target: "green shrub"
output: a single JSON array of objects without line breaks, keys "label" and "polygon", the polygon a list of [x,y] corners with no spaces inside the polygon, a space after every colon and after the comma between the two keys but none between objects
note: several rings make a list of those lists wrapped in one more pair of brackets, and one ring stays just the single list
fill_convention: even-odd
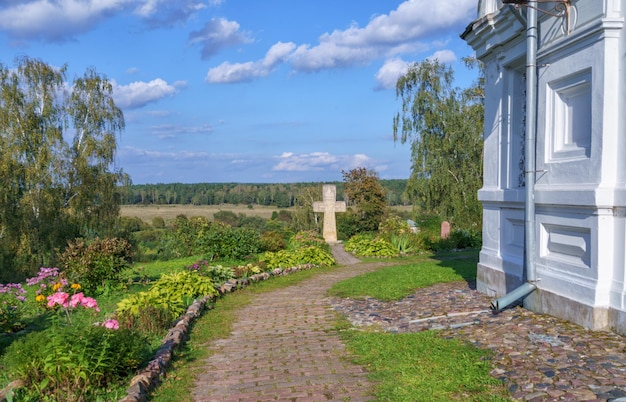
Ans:
[{"label": "green shrub", "polygon": [[268,269],[281,268],[285,268],[305,264],[311,264],[323,266],[330,266],[335,264],[335,261],[332,255],[327,251],[321,248],[314,246],[310,246],[292,250],[281,250],[277,252],[266,252],[261,255],[260,260],[265,264]]},{"label": "green shrub", "polygon": [[163,217],[157,216],[152,219],[152,224],[153,228],[160,229],[165,228],[165,221]]},{"label": "green shrub", "polygon": [[344,250],[354,253],[358,249],[364,244],[369,244],[374,238],[373,234],[365,233],[357,234],[353,236],[347,241],[344,244]]},{"label": "green shrub", "polygon": [[31,333],[15,341],[7,348],[2,362],[4,372],[11,379],[21,379],[27,383],[25,387],[17,390],[14,400],[96,400],[99,393],[113,385],[119,385],[145,361],[149,352],[145,338],[136,331],[122,328],[116,330],[89,323],[75,323],[71,325],[55,325],[44,331]]},{"label": "green shrub", "polygon": [[175,229],[159,244],[159,253],[163,259],[196,255],[205,255],[211,260],[228,258],[240,260],[259,252],[260,246],[259,231],[245,227],[234,228],[229,225],[219,222],[210,222],[206,219],[200,217],[188,219],[183,215],[179,215],[175,221]]},{"label": "green shrub", "polygon": [[382,238],[377,238],[373,239],[369,236],[363,235],[355,235],[345,244],[345,250],[349,251],[358,256],[371,257],[392,257],[398,255],[398,250],[388,241]]},{"label": "green shrub", "polygon": [[301,231],[292,236],[287,247],[290,250],[295,250],[299,249],[303,247],[314,246],[330,252],[330,247],[323,238],[318,232],[313,230],[307,231]]},{"label": "green shrub", "polygon": [[260,251],[266,251],[275,252],[286,248],[286,243],[282,235],[279,233],[273,231],[269,231],[261,234],[260,239]]},{"label": "green shrub", "polygon": [[60,257],[61,264],[68,279],[81,284],[88,291],[95,292],[96,289],[119,281],[120,273],[125,269],[129,267],[132,260],[133,253],[131,245],[128,241],[122,238],[97,238],[88,243],[81,239],[69,243],[67,247]]},{"label": "green shrub", "polygon": [[450,236],[446,239],[440,239],[434,242],[431,247],[433,251],[456,250],[460,249],[480,247],[482,240],[480,234],[473,234],[469,231],[462,229],[456,229],[451,231]]},{"label": "green shrub", "polygon": [[252,275],[262,272],[262,268],[260,266],[250,263],[244,265],[239,265],[232,268],[235,277],[240,278],[246,278]]},{"label": "green shrub", "polygon": [[281,250],[276,252],[266,252],[261,255],[259,259],[268,269],[283,268],[294,266],[298,265],[293,252],[285,250]]},{"label": "green shrub", "polygon": [[144,222],[138,217],[128,217],[122,216],[120,218],[119,225],[122,232],[126,233],[135,232],[147,229],[148,225]]},{"label": "green shrub", "polygon": [[233,212],[228,210],[222,210],[224,211],[219,211],[213,214],[214,221],[226,224],[232,227],[237,227],[239,223],[239,219],[237,215]]},{"label": "green shrub", "polygon": [[411,235],[407,233],[408,234],[393,234],[391,237],[391,244],[402,254],[408,253],[412,250],[411,245],[411,238],[410,240]]},{"label": "green shrub", "polygon": [[10,283],[5,285],[0,283],[0,332],[19,330],[23,328],[23,324],[21,322],[24,310],[24,305],[26,301],[26,290],[24,290],[21,284]]},{"label": "green shrub", "polygon": [[379,226],[379,236],[387,240],[388,241],[392,241],[393,236],[402,236],[410,234],[411,232],[410,228],[406,220],[401,218],[397,216],[392,216],[383,221]]},{"label": "green shrub", "polygon": [[336,262],[331,253],[324,249],[316,246],[308,246],[295,250],[295,257],[299,265],[300,264],[311,264],[319,266],[333,266]]},{"label": "green shrub", "polygon": [[209,266],[202,272],[212,279],[213,283],[217,284],[221,284],[235,277],[234,269],[220,265],[215,265],[213,266]]},{"label": "green shrub", "polygon": [[238,259],[244,259],[249,256],[258,253],[260,245],[259,237],[259,233],[253,229],[245,228],[234,228],[225,224],[216,222],[206,225],[202,225],[197,232],[193,248],[193,254],[201,254],[208,255],[210,260],[227,258]]},{"label": "green shrub", "polygon": [[217,292],[210,277],[202,276],[197,272],[187,271],[181,271],[174,273],[162,275],[160,279],[152,285],[147,292],[140,292],[125,299],[119,302],[117,306],[117,313],[121,316],[132,316],[137,317],[140,313],[140,309],[148,306],[170,312],[176,318],[183,314],[188,306],[192,303],[193,299],[202,296],[218,296]]},{"label": "green shrub", "polygon": [[117,317],[119,321],[120,326],[129,329],[134,329],[145,334],[159,334],[170,328],[173,321],[177,318],[169,308],[165,308],[155,307],[148,304],[148,299],[137,298],[134,301],[145,304],[138,305],[133,313],[127,310],[117,313]]}]

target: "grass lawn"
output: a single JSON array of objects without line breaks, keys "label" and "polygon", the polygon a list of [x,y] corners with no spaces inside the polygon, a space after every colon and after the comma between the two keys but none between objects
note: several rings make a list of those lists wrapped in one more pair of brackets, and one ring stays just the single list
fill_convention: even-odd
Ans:
[{"label": "grass lawn", "polygon": [[[500,382],[490,376],[489,352],[474,347],[461,341],[440,338],[436,331],[406,334],[363,332],[352,329],[346,320],[340,318],[332,331],[338,331],[352,352],[355,362],[371,371],[370,378],[376,385],[376,398],[381,401],[442,401],[446,400],[491,401],[508,401],[507,394]],[[192,330],[190,340],[178,354],[165,382],[151,396],[151,401],[162,402],[191,400],[191,390],[195,383],[194,374],[203,368],[203,362],[209,355],[207,344],[214,340],[228,337],[232,323],[236,319],[238,310],[251,302],[255,295],[287,286],[294,285],[315,275],[323,274],[334,268],[320,268],[270,280],[220,298],[212,310],[204,314],[195,324]],[[329,292],[340,297],[361,297],[366,295],[387,300],[397,300],[412,292],[417,288],[430,286],[435,283],[475,279],[477,252],[455,253],[434,258],[424,257],[398,259],[398,264],[342,282],[334,286]]]},{"label": "grass lawn", "polygon": [[[490,376],[489,352],[458,340],[442,339],[436,331],[398,334],[355,330],[341,318],[337,324],[349,349],[354,355],[354,362],[367,368],[370,373],[370,379],[376,383],[375,392],[377,399],[383,401],[437,401],[452,400],[475,401],[508,401],[507,393],[501,383]],[[399,300],[413,293],[417,289],[427,287],[438,283],[475,280],[478,251],[459,253],[451,253],[419,259],[408,263],[404,262],[335,284],[328,292],[332,296],[356,298],[368,296],[385,301]]]},{"label": "grass lawn", "polygon": [[375,395],[379,401],[508,401],[505,390],[500,382],[489,375],[491,368],[487,352],[457,340],[443,339],[434,331],[400,334],[362,332],[351,330],[341,333],[350,351],[355,355],[354,362],[367,368],[370,373],[369,377],[375,384]]},{"label": "grass lawn", "polygon": [[398,264],[381,270],[363,275],[335,284],[329,291],[329,295],[340,297],[361,298],[367,296],[384,301],[399,300],[413,293],[415,289],[431,286],[437,283],[443,283],[464,280],[475,280],[478,257],[477,250],[456,255],[447,254],[436,258],[423,257],[408,263],[402,259],[398,259]]}]

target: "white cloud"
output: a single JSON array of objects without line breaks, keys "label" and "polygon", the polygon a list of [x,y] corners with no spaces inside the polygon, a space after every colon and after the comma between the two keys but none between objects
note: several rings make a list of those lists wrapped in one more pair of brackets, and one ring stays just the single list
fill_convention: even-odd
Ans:
[{"label": "white cloud", "polygon": [[475,9],[475,0],[440,0],[436,2],[429,0],[409,0],[404,2],[388,14],[376,16],[363,28],[355,24],[345,30],[338,30],[321,35],[318,46],[301,45],[294,56],[293,65],[296,70],[307,71],[316,71],[326,68],[342,67],[370,62],[376,58],[414,51],[425,47],[424,42],[457,25],[465,24],[472,19]]},{"label": "white cloud", "polygon": [[177,21],[185,20],[198,11],[205,7],[203,3],[196,0],[181,0],[174,2],[167,0],[26,0],[11,2],[0,2],[0,30],[6,31],[11,38],[21,40],[38,39],[49,42],[64,41],[92,29],[101,21],[112,16],[125,11],[131,11],[150,25],[170,25]]},{"label": "white cloud", "polygon": [[377,89],[390,89],[395,88],[397,80],[407,72],[409,67],[410,63],[407,62],[399,58],[392,58],[394,59],[387,60],[384,64],[379,70],[376,75],[376,80],[378,83]]},{"label": "white cloud", "polygon": [[288,58],[295,47],[295,44],[278,42],[270,48],[263,59],[255,62],[237,63],[232,64],[228,62],[224,62],[218,66],[209,70],[206,76],[205,80],[210,83],[233,83],[249,81],[255,78],[263,77],[269,75],[274,68]]},{"label": "white cloud", "polygon": [[63,1],[43,0],[33,0],[0,8],[0,29],[8,31],[11,36],[20,39],[40,38],[49,41],[59,41],[87,31],[94,25],[110,13],[114,13],[125,7],[130,0],[111,0],[95,1],[67,0]]},{"label": "white cloud", "polygon": [[206,7],[204,3],[194,0],[179,0],[175,1],[167,0],[135,0],[134,3],[138,3],[134,11],[134,13],[144,19],[149,25],[154,27],[169,26],[177,22],[186,20],[192,15]]},{"label": "white cloud", "polygon": [[148,82],[137,81],[127,85],[119,85],[113,80],[114,94],[114,98],[117,106],[123,109],[134,109],[142,107],[149,103],[155,102],[165,97],[174,95],[179,89],[185,87],[186,83],[181,81],[169,84],[162,79],[158,78]]},{"label": "white cloud", "polygon": [[266,67],[272,69],[278,64],[284,62],[290,55],[294,49],[296,45],[291,42],[286,43],[278,42],[272,46],[266,54],[261,64]]},{"label": "white cloud", "polygon": [[191,32],[189,36],[189,42],[192,44],[200,43],[202,47],[201,53],[202,59],[206,59],[214,55],[221,49],[225,47],[252,42],[249,34],[240,32],[240,26],[237,22],[227,20],[223,18],[216,18],[207,22],[201,30]]},{"label": "white cloud", "polygon": [[[364,65],[383,57],[398,57],[402,54],[412,54],[425,51],[433,47],[442,46],[439,36],[453,28],[461,29],[474,17],[476,0],[439,0],[435,3],[431,0],[407,0],[389,13],[373,17],[364,28],[353,23],[348,29],[335,31],[321,35],[317,45],[305,44],[296,45],[292,43],[280,48],[283,52],[280,62],[290,61],[294,71],[313,72],[328,69]],[[218,66],[209,70],[206,80],[212,83],[231,83],[251,80],[257,78],[267,76],[272,70],[264,67],[263,63],[250,61],[242,63],[224,62]],[[397,64],[385,64],[377,76],[380,88],[388,88],[393,78],[393,68],[397,68],[401,65]],[[447,50],[439,53],[440,61],[449,61],[453,54]],[[271,50],[266,54],[266,59],[270,58]]]},{"label": "white cloud", "polygon": [[336,171],[353,169],[357,167],[371,167],[374,161],[365,154],[345,155],[333,155],[327,152],[318,152],[298,154],[290,152],[284,152],[279,156],[274,158],[279,160],[272,168],[273,171],[301,172],[314,171],[332,170]]},{"label": "white cloud", "polygon": [[449,50],[442,50],[436,52],[431,56],[427,58],[429,60],[434,61],[432,60],[437,60],[441,63],[451,63],[456,61],[457,59],[455,53]]}]

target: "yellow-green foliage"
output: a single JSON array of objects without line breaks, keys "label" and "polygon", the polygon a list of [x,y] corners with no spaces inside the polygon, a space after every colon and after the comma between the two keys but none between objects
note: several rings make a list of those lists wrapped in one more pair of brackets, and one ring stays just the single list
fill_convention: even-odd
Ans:
[{"label": "yellow-green foliage", "polygon": [[373,239],[370,237],[362,235],[355,235],[345,243],[345,250],[353,253],[358,256],[373,257],[392,257],[398,255],[398,249],[395,247],[388,241],[382,238]]},{"label": "yellow-green foliage", "polygon": [[195,272],[187,271],[182,271],[174,273],[165,274],[146,292],[140,292],[125,299],[118,303],[117,313],[120,315],[130,315],[135,316],[139,314],[142,308],[148,307],[148,306],[169,311],[176,317],[181,315],[194,298],[210,295],[217,296],[218,294],[211,279],[205,276],[202,276]]},{"label": "yellow-green foliage", "polygon": [[261,255],[260,260],[265,263],[266,267],[270,269],[277,268],[285,268],[303,264],[312,264],[322,266],[331,266],[335,264],[335,259],[330,253],[316,246],[309,246],[289,251],[283,250],[276,252],[266,252]]}]

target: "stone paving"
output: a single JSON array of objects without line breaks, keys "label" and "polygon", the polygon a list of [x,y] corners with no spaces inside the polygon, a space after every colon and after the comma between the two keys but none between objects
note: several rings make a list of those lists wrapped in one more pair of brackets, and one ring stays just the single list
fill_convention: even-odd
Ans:
[{"label": "stone paving", "polygon": [[493,351],[491,374],[505,383],[513,399],[531,401],[626,401],[626,338],[610,332],[590,331],[579,326],[550,316],[533,313],[520,307],[511,308],[494,315],[488,308],[491,298],[475,290],[474,286],[465,282],[455,282],[422,289],[399,302],[384,302],[369,298],[364,300],[344,299],[332,299],[334,308],[349,318],[353,325],[395,333],[438,330],[443,337],[464,339],[478,347]]},{"label": "stone paving", "polygon": [[213,353],[205,362],[206,371],[198,376],[193,394],[195,401],[361,401],[372,400],[366,371],[361,367],[349,363],[346,350],[339,337],[331,331],[336,317],[324,292],[335,282],[380,268],[383,264],[360,264],[340,268],[333,273],[309,280],[301,284],[264,294],[241,310],[230,337],[208,345]]},{"label": "stone paving", "polygon": [[[346,316],[355,326],[394,333],[436,330],[444,337],[463,339],[481,348],[492,350],[493,376],[502,380],[515,400],[542,401],[626,401],[626,338],[610,332],[590,331],[571,323],[516,307],[494,314],[489,310],[490,298],[476,291],[473,284],[464,282],[441,284],[421,290],[398,302],[383,302],[369,298],[364,300],[327,298],[324,292],[335,282],[366,272],[382,268],[383,264],[359,264],[340,268],[332,274],[321,276],[291,287],[262,295],[256,302],[242,309],[230,338],[209,345],[214,353],[206,362],[206,372],[199,376],[194,393],[195,401],[308,401],[343,400],[358,401],[373,400],[365,369],[348,363],[346,350],[338,337],[330,330],[334,322],[334,310]],[[355,260],[341,255],[351,265]]]}]

